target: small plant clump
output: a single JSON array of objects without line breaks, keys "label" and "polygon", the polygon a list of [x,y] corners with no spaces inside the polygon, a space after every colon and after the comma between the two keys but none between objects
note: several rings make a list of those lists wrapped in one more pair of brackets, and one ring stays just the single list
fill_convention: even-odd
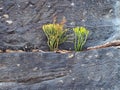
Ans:
[{"label": "small plant clump", "polygon": [[50,49],[50,51],[54,51],[58,50],[58,47],[59,45],[67,40],[67,36],[66,35],[67,29],[64,29],[64,25],[66,21],[67,20],[63,17],[62,21],[60,23],[56,23],[56,16],[53,20],[53,23],[51,24],[46,24],[42,26],[42,28],[48,40],[47,43]]},{"label": "small plant clump", "polygon": [[85,44],[88,37],[89,31],[84,27],[77,27],[73,28],[73,29],[75,36],[74,45],[75,51],[81,51],[82,49],[84,44]]},{"label": "small plant clump", "polygon": [[[51,24],[46,24],[42,26],[42,28],[48,40],[47,43],[50,49],[50,51],[57,51],[58,49],[58,47],[59,45],[67,40],[67,34],[66,36],[67,29],[64,29],[64,25],[66,21],[67,20],[63,17],[62,21],[60,23],[56,23],[56,16],[53,20],[53,23]],[[83,49],[83,45],[85,44],[88,37],[89,31],[84,27],[75,27],[73,28],[74,36],[74,47],[75,51],[81,51]]]}]

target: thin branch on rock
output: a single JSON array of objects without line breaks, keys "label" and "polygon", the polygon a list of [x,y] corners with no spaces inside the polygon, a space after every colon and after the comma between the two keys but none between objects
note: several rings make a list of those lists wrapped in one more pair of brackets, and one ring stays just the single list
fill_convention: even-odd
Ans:
[{"label": "thin branch on rock", "polygon": [[91,50],[96,49],[109,47],[114,46],[120,46],[120,40],[116,40],[114,41],[108,42],[104,44],[96,46],[86,48],[88,49],[86,50]]}]

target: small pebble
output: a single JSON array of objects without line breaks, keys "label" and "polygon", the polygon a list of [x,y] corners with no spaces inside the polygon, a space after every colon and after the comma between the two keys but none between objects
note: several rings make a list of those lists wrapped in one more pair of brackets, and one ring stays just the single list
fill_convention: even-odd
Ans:
[{"label": "small pebble", "polygon": [[72,54],[67,57],[69,58],[73,58],[75,56]]},{"label": "small pebble", "polygon": [[72,78],[73,82],[75,79],[76,78]]},{"label": "small pebble", "polygon": [[30,7],[34,6],[30,4]]},{"label": "small pebble", "polygon": [[89,81],[90,79],[90,77],[88,76]]},{"label": "small pebble", "polygon": [[71,5],[72,6],[76,5],[72,2]]},{"label": "small pebble", "polygon": [[6,21],[8,24],[12,24],[14,22],[11,20],[7,20]]},{"label": "small pebble", "polygon": [[85,64],[81,64],[81,66],[85,66]]},{"label": "small pebble", "polygon": [[17,4],[18,7],[21,7],[19,6],[21,5]]},{"label": "small pebble", "polygon": [[70,25],[75,25],[75,22],[71,22]]},{"label": "small pebble", "polygon": [[3,17],[5,18],[9,18],[9,15],[8,14],[4,14]]},{"label": "small pebble", "polygon": [[20,64],[17,64],[18,67],[20,67]]},{"label": "small pebble", "polygon": [[63,76],[66,74],[64,73],[59,74],[62,76]]},{"label": "small pebble", "polygon": [[4,9],[2,8],[4,7],[0,7],[0,10]]},{"label": "small pebble", "polygon": [[108,56],[113,57],[114,56],[112,52],[109,52],[105,54]]},{"label": "small pebble", "polygon": [[70,74],[72,71],[73,70],[69,70]]},{"label": "small pebble", "polygon": [[82,22],[85,22],[85,19],[82,19]]},{"label": "small pebble", "polygon": [[47,8],[48,6],[48,8],[52,6],[48,5]]},{"label": "small pebble", "polygon": [[38,67],[36,67],[32,69],[34,70],[32,71],[36,71],[38,68]]},{"label": "small pebble", "polygon": [[63,80],[59,80],[60,83],[63,83]]},{"label": "small pebble", "polygon": [[92,55],[89,55],[88,58],[92,58]]},{"label": "small pebble", "polygon": [[99,55],[95,55],[96,59],[98,56]]}]

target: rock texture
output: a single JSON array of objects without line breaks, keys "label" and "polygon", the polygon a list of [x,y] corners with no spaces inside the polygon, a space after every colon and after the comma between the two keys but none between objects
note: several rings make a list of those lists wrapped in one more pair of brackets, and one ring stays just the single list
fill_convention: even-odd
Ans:
[{"label": "rock texture", "polygon": [[[44,50],[48,50],[48,47],[46,43],[46,38],[41,28],[42,25],[47,23],[51,23],[54,15],[58,16],[58,22],[61,20],[63,16],[65,16],[67,20],[66,27],[70,28],[77,26],[85,26],[89,31],[90,29],[90,34],[88,40],[88,41],[85,47],[97,45],[103,43],[109,39],[109,38],[113,37],[113,38],[109,40],[118,39],[119,39],[119,35],[115,35],[119,33],[119,29],[117,32],[116,28],[119,24],[120,26],[119,19],[119,9],[120,1],[118,0],[90,0],[40,0],[0,0],[0,49],[17,49],[28,50],[35,48],[38,48]],[[73,51],[73,43],[68,42],[63,44],[60,47],[60,49],[72,49]],[[118,18],[117,20],[116,22],[116,18]],[[70,30],[71,33],[71,28]]]},{"label": "rock texture", "polygon": [[0,54],[0,63],[1,61],[0,68],[0,90],[119,90],[120,86],[120,59],[119,61],[120,55],[120,49],[119,49],[115,47],[111,47],[111,48],[92,50],[73,53],[75,52],[63,54],[50,52],[44,53],[39,52],[35,53],[6,53]]},{"label": "rock texture", "polygon": [[[71,28],[77,26],[85,26],[90,32],[87,42],[84,48],[89,48],[87,47],[103,44],[107,42],[111,42],[114,40],[120,40],[120,0],[0,0],[0,90],[120,90],[120,47],[106,47],[103,49],[88,50],[80,52],[71,52],[62,54],[53,52],[23,52],[20,50],[29,51],[33,49],[48,51],[49,49],[47,45],[47,40],[41,28],[43,24],[52,23],[52,20],[55,15],[58,17],[58,23],[64,15],[67,20],[65,27],[70,29],[69,30],[70,35],[72,32]],[[59,48],[62,49],[73,50],[73,43],[67,42],[61,44]],[[17,50],[21,52],[5,53],[1,53],[7,49]]]}]

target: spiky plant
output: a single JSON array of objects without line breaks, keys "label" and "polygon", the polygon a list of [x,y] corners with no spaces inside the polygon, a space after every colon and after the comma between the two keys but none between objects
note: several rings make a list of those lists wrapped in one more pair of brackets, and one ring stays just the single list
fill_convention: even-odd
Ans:
[{"label": "spiky plant", "polygon": [[66,20],[64,17],[60,23],[56,23],[56,18],[54,18],[53,24],[46,24],[42,26],[42,28],[48,40],[47,43],[50,49],[50,51],[54,51],[58,50],[58,47],[59,45],[67,40],[66,34],[67,30],[65,28],[64,30],[64,25]]},{"label": "spiky plant", "polygon": [[81,51],[82,49],[84,44],[85,44],[88,37],[89,31],[84,27],[77,27],[73,28],[73,29],[75,36],[74,45],[75,51]]}]

